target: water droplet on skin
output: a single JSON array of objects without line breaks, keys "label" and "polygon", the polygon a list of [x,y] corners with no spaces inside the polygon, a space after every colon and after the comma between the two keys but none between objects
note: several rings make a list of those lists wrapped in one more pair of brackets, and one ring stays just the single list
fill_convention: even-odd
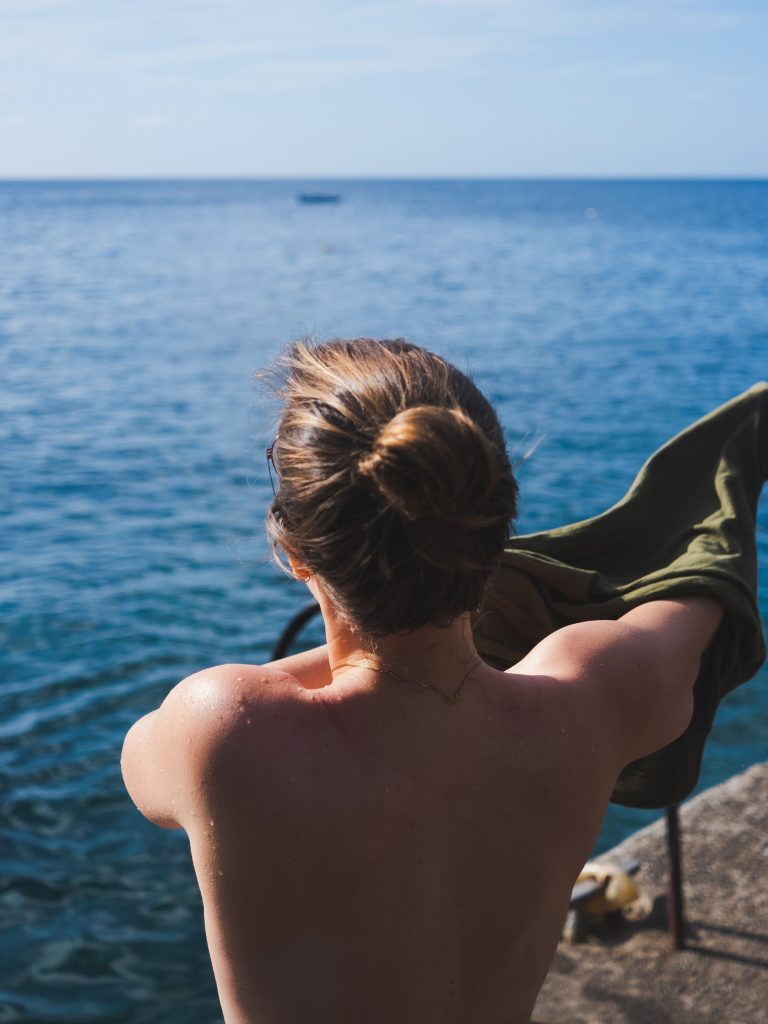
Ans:
[{"label": "water droplet on skin", "polygon": [[210,819],[209,820],[209,825],[210,827],[214,827],[214,821]]},{"label": "water droplet on skin", "polygon": [[248,718],[246,718],[246,724],[250,725],[251,723],[252,725],[252,719]]},{"label": "water droplet on skin", "polygon": [[220,868],[219,870],[218,868],[217,873],[219,877],[223,877],[223,872]]}]

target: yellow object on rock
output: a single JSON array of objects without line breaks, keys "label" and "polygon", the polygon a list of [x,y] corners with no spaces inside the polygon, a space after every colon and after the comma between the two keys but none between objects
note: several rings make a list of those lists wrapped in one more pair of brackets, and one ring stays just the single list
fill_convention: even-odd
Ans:
[{"label": "yellow object on rock", "polygon": [[637,886],[632,877],[615,864],[593,862],[586,863],[576,882],[594,881],[600,883],[607,879],[607,886],[603,893],[595,896],[588,904],[589,913],[602,914],[620,910],[639,898],[639,892]]}]

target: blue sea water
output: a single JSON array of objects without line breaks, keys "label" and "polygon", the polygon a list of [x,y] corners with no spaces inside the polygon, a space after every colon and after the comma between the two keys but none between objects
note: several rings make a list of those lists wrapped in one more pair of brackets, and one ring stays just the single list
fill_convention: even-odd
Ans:
[{"label": "blue sea water", "polygon": [[[404,336],[437,350],[472,373],[499,409],[513,451],[539,446],[522,468],[521,533],[551,527],[599,512],[621,497],[650,451],[683,426],[768,373],[768,182],[530,181],[343,181],[319,186],[343,194],[340,204],[308,206],[295,201],[313,182],[146,182],[0,183],[0,473],[3,499],[0,514],[0,1022],[212,1022],[221,1020],[204,942],[200,905],[184,835],[156,830],[139,816],[122,788],[117,761],[124,732],[183,676],[211,663],[266,659],[278,631],[306,597],[270,565],[260,526],[270,489],[263,455],[275,413],[251,376],[298,334]],[[724,702],[706,754],[700,786],[709,786],[768,756],[768,675],[764,672]],[[648,815],[612,807],[599,842],[603,849],[650,819]],[[764,617],[768,607],[768,514],[763,500],[758,521]]]}]

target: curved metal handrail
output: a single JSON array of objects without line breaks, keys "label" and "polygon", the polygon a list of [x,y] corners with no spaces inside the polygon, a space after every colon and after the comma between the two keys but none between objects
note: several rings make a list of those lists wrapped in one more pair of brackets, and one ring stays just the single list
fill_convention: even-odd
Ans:
[{"label": "curved metal handrail", "polygon": [[273,648],[271,656],[272,661],[278,660],[284,657],[289,653],[291,645],[304,627],[309,621],[320,613],[320,607],[316,602],[312,602],[293,615],[278,638]]}]

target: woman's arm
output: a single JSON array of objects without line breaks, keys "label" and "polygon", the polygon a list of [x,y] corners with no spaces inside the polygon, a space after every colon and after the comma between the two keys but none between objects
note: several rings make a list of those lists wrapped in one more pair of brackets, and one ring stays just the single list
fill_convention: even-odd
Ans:
[{"label": "woman's arm", "polygon": [[597,620],[569,625],[545,638],[511,671],[545,675],[579,687],[596,735],[602,738],[614,752],[620,767],[673,741],[686,729],[693,711],[693,687],[699,672],[701,658],[722,620],[722,607],[711,598],[697,597],[646,602],[616,620]]}]

